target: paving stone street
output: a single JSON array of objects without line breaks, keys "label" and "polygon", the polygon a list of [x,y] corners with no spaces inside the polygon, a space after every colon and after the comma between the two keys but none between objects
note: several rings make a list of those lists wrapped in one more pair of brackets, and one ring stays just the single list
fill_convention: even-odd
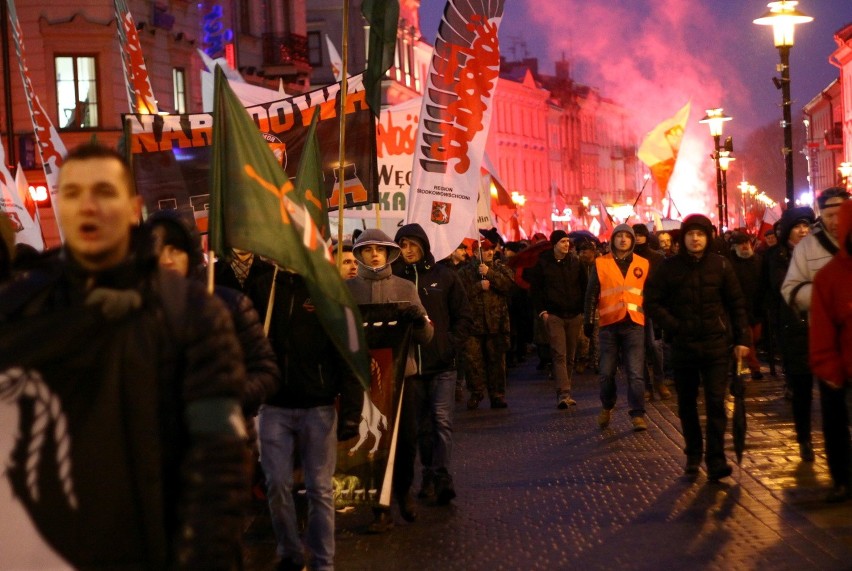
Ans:
[{"label": "paving stone street", "polygon": [[[579,404],[565,411],[557,410],[551,381],[529,361],[509,371],[508,410],[489,410],[486,399],[475,412],[458,403],[455,421],[454,475],[458,497],[450,507],[420,505],[418,521],[405,524],[394,507],[395,529],[383,535],[366,535],[365,530],[373,515],[366,508],[337,516],[337,570],[468,570],[565,569],[650,570],[654,569],[741,570],[852,570],[852,503],[829,505],[822,500],[829,484],[817,409],[814,420],[814,446],[818,457],[813,464],[799,462],[789,403],[783,397],[783,381],[765,373],[765,380],[747,383],[747,446],[741,466],[723,483],[709,483],[703,470],[696,479],[683,476],[682,438],[674,398],[647,404],[648,431],[633,433],[626,410],[625,384],[619,379],[619,401],[609,428],[600,430],[595,420],[600,409],[597,377],[593,374],[574,375],[574,397]],[[247,569],[274,569],[274,541],[268,517],[260,505],[247,533]],[[729,438],[728,460],[735,461]]]}]

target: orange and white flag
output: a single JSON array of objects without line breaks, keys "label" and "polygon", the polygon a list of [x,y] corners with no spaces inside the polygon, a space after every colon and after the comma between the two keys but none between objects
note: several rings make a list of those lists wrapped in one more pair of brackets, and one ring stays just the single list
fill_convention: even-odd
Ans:
[{"label": "orange and white flag", "polygon": [[114,0],[114,4],[117,24],[116,28],[118,36],[122,63],[124,71],[130,112],[140,114],[158,114],[157,102],[154,96],[142,51],[137,29],[132,16],[124,0]]},{"label": "orange and white flag", "polygon": [[665,120],[656,126],[646,137],[642,142],[638,150],[638,158],[648,166],[660,192],[660,197],[666,197],[668,185],[674,169],[690,111],[690,102],[680,109],[675,116]]},{"label": "orange and white flag", "polygon": [[420,223],[428,236],[435,259],[445,258],[461,243],[476,217],[480,180],[480,171],[492,110],[492,98],[499,74],[500,58],[497,32],[503,15],[503,0],[484,3],[448,0],[438,31],[425,90],[416,140],[412,179],[406,223]]},{"label": "orange and white flag", "polygon": [[[26,63],[22,32],[15,8],[14,0],[7,0],[9,11],[9,17],[20,71],[27,99],[28,107],[32,121],[37,146],[51,197],[51,201],[55,214],[57,207],[57,196],[59,171],[67,151],[57,131],[35,93]],[[63,231],[59,226],[60,239]]]}]

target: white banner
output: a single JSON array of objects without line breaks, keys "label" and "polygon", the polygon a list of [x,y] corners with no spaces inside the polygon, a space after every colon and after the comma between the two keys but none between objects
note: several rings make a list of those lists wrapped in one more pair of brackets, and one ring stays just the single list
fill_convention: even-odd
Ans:
[{"label": "white banner", "polygon": [[497,32],[503,13],[503,0],[486,4],[449,0],[445,9],[435,42],[416,141],[413,175],[406,223],[420,223],[428,235],[435,259],[442,259],[451,253],[464,238],[476,217],[480,180],[480,166],[484,151],[492,109],[491,101],[499,73],[500,58]]},{"label": "white banner", "polygon": [[[17,179],[12,177],[11,173],[6,165],[6,158],[4,146],[0,142],[0,208],[10,221],[16,233],[15,242],[27,244],[40,251],[44,250],[44,243],[40,227],[31,215],[25,205],[17,184]],[[19,176],[23,177],[22,170],[19,165],[18,172]]]}]

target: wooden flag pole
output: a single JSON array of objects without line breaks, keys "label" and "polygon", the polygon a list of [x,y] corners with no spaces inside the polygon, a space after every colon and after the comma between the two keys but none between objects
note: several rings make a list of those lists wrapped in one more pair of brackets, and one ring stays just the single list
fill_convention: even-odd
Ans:
[{"label": "wooden flag pole", "polygon": [[268,337],[271,321],[271,317],[274,303],[277,279],[277,275],[279,271],[279,266],[275,264],[267,307],[263,328],[264,336]]},{"label": "wooden flag pole", "polygon": [[350,4],[349,0],[343,0],[341,58],[341,84],[340,93],[339,126],[340,135],[339,142],[338,189],[338,224],[337,261],[338,270],[342,268],[343,236],[344,225],[343,220],[343,214],[345,202],[344,187],[345,143],[345,120],[346,101],[348,90],[348,36]]}]

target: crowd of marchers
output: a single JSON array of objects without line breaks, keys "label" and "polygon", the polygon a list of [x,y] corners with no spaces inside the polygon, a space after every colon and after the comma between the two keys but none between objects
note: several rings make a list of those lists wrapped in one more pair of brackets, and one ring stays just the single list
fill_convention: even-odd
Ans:
[{"label": "crowd of marchers", "polygon": [[[214,265],[216,292],[207,294],[205,257],[195,225],[175,212],[159,211],[141,222],[141,204],[123,156],[92,143],[70,152],[60,173],[56,207],[65,242],[60,249],[41,254],[14,243],[14,231],[0,216],[0,350],[5,351],[0,374],[0,396],[20,418],[18,436],[0,439],[3,463],[28,465],[0,480],[44,541],[22,542],[17,552],[0,554],[0,564],[22,569],[74,567],[232,569],[241,567],[241,536],[251,481],[266,499],[276,539],[278,569],[333,569],[335,553],[333,489],[338,443],[357,436],[366,394],[319,321],[304,276],[236,248]],[[416,522],[420,505],[448,506],[457,495],[452,474],[453,418],[459,402],[472,411],[485,403],[497,412],[510,407],[506,370],[534,355],[552,380],[556,409],[576,407],[572,391],[574,373],[596,373],[600,389],[599,429],[609,427],[622,378],[632,430],[647,431],[646,402],[676,397],[684,437],[685,475],[697,475],[703,462],[710,482],[732,474],[723,446],[727,423],[725,401],[732,376],[746,370],[756,382],[779,357],[802,462],[814,462],[811,419],[814,385],[818,386],[826,455],[833,483],[827,502],[850,500],[850,436],[846,394],[852,370],[852,204],[845,188],[828,188],[818,195],[819,215],[807,207],[789,208],[771,230],[758,238],[741,229],[719,235],[709,219],[699,213],[685,217],[677,231],[652,231],[644,224],[614,226],[604,243],[587,233],[554,232],[508,243],[493,229],[436,261],[427,234],[419,224],[402,225],[393,237],[376,228],[360,231],[333,249],[340,272],[356,304],[397,303],[412,332],[403,374],[392,482],[394,505],[405,522]],[[42,398],[33,378],[13,381],[11,371],[38,371],[58,355],[91,409],[91,419],[54,405],[50,419],[73,418],[69,452],[55,441],[48,448],[58,461],[44,462],[42,427],[25,397]],[[40,322],[61,330],[71,319],[102,326],[111,333],[97,343],[102,357],[86,361],[76,354],[15,352],[27,323]],[[79,466],[77,448],[93,449],[98,433],[119,443],[102,449],[95,465]],[[368,532],[387,533],[394,527],[394,512],[376,504]],[[80,510],[57,510],[47,526],[39,500],[62,498]],[[299,522],[294,494],[298,474],[308,502],[307,522]],[[703,390],[706,423],[700,425],[699,390]],[[419,461],[420,489],[413,491]]]}]

